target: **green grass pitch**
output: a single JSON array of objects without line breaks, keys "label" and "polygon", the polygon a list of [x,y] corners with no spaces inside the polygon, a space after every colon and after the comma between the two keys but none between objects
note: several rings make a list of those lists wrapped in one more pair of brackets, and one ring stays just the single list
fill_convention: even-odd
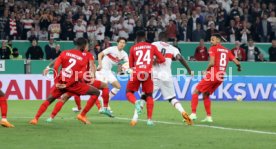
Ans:
[{"label": "green grass pitch", "polygon": [[[89,112],[88,116],[93,125],[84,125],[75,119],[76,113],[71,112],[71,108],[75,106],[73,101],[69,101],[63,108],[55,120],[51,123],[46,123],[45,121],[53,107],[53,104],[42,117],[37,126],[29,125],[28,122],[35,114],[42,101],[9,101],[9,110],[8,119],[17,127],[12,129],[7,129],[0,127],[0,148],[7,149],[81,149],[85,148],[104,149],[171,149],[198,148],[203,148],[207,149],[212,148],[248,148],[252,149],[257,148],[275,148],[276,144],[276,102],[212,102],[212,110],[214,123],[210,124],[200,123],[199,119],[204,119],[205,113],[202,102],[199,102],[198,115],[199,120],[195,122],[195,126],[187,126],[182,123],[182,119],[179,113],[167,102],[155,102],[154,120],[161,121],[155,123],[155,127],[148,127],[144,121],[140,121],[136,127],[130,127],[128,118],[132,117],[134,106],[126,101],[112,101],[111,104],[113,112],[117,118],[109,118],[98,114],[94,107],[92,111]],[[183,106],[190,112],[190,102],[183,102]],[[146,112],[144,109],[141,119],[146,119]],[[213,128],[204,126],[221,126]],[[84,105],[85,101],[81,103]]]}]

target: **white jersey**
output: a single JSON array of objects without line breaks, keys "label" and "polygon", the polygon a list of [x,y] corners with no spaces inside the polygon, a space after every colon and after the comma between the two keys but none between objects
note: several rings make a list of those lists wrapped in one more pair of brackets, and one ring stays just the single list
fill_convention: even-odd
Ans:
[{"label": "white jersey", "polygon": [[118,65],[119,62],[123,61],[128,62],[128,54],[123,50],[119,51],[117,46],[113,46],[108,48],[103,51],[104,57],[102,61],[102,69],[106,71],[111,71],[112,67],[112,66],[117,65]]},{"label": "white jersey", "polygon": [[171,67],[172,59],[176,57],[179,53],[180,54],[179,50],[173,46],[167,43],[158,41],[156,42],[151,43],[156,46],[158,50],[159,51],[163,54],[166,60],[165,63],[154,65],[153,68],[154,73],[153,74],[154,78],[156,78],[162,80],[171,80],[172,78]]}]

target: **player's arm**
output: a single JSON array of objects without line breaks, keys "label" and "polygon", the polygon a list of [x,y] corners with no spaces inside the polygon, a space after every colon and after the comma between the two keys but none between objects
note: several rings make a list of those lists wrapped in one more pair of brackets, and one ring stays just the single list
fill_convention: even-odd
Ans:
[{"label": "player's arm", "polygon": [[94,60],[90,60],[89,63],[89,72],[91,72],[91,77],[94,78],[95,78],[96,74],[95,76],[96,68],[96,66]]},{"label": "player's arm", "polygon": [[215,63],[215,57],[214,56],[210,56],[209,64],[208,65],[206,71],[210,70],[212,66],[213,67]]},{"label": "player's arm", "polygon": [[42,75],[45,76],[49,73],[50,68],[52,68],[53,67],[55,63],[57,58],[55,60],[51,61],[49,65],[44,69]]},{"label": "player's arm", "polygon": [[131,68],[131,70],[134,66],[134,62],[133,51],[131,47],[130,51],[129,56],[128,62],[129,60],[129,68]]},{"label": "player's arm", "polygon": [[98,68],[97,69],[98,71],[101,70],[102,66],[102,60],[104,56],[104,53],[102,52],[101,51],[98,55]]},{"label": "player's arm", "polygon": [[153,45],[152,47],[153,47],[154,54],[157,58],[157,61],[156,62],[160,64],[165,62],[165,58],[162,54],[162,53],[158,51],[157,47]]},{"label": "player's arm", "polygon": [[190,76],[191,74],[192,76],[192,72],[189,66],[184,58],[181,54],[177,54],[175,58],[177,59],[175,60],[178,60],[187,70]]},{"label": "player's arm", "polygon": [[57,76],[59,67],[61,66],[61,62],[62,62],[60,55],[59,57],[55,59],[54,66],[53,65],[54,75],[54,80],[56,83],[57,79]]},{"label": "player's arm", "polygon": [[240,63],[230,51],[229,55],[229,59],[233,61],[236,65],[238,69],[238,71],[241,71],[241,67]]}]

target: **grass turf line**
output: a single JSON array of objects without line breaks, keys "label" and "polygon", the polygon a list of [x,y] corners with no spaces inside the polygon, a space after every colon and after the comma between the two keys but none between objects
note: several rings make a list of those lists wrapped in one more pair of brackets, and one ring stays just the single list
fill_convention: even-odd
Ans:
[{"label": "grass turf line", "polygon": [[[45,113],[37,126],[32,126],[28,124],[29,119],[23,117],[33,117],[42,101],[9,101],[9,115],[10,120],[17,127],[14,129],[8,129],[0,128],[0,143],[2,147],[14,149],[19,148],[39,149],[50,148],[79,148],[83,147],[94,148],[149,148],[153,149],[158,148],[185,148],[189,147],[196,148],[261,148],[274,148],[276,135],[255,134],[244,132],[230,131],[200,127],[191,127],[183,125],[167,125],[156,123],[155,127],[147,127],[144,121],[140,121],[136,127],[130,127],[127,120],[110,119],[98,114],[95,108],[88,114],[89,118],[93,125],[85,126],[73,118],[77,115],[70,110],[74,106],[74,102],[70,101],[65,105],[53,123],[47,124],[45,120],[52,110],[53,104]],[[212,106],[214,122],[211,126],[218,126],[230,128],[258,130],[272,132],[276,132],[276,120],[275,116],[276,110],[276,103],[272,102],[213,102]],[[156,102],[153,120],[163,121],[181,124],[181,116],[168,102]],[[117,117],[128,118],[132,117],[134,106],[126,101],[111,101],[112,110]],[[204,109],[200,101],[198,111],[198,116],[199,120],[203,119],[205,115]],[[190,112],[190,102],[182,102],[187,111]],[[145,119],[146,115],[144,110],[141,118]],[[196,125],[206,124],[195,121]],[[86,103],[82,101],[82,106]]]}]

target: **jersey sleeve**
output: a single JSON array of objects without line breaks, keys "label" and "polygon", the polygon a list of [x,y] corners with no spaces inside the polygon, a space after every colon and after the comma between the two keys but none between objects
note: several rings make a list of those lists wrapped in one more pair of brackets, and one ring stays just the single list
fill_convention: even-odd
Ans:
[{"label": "jersey sleeve", "polygon": [[232,54],[233,53],[229,51],[228,54],[230,62],[231,61],[236,57]]},{"label": "jersey sleeve", "polygon": [[104,55],[106,55],[110,53],[111,51],[111,47],[108,48],[102,51]]},{"label": "jersey sleeve", "polygon": [[215,57],[215,51],[214,47],[212,47],[208,50],[210,51],[208,52],[210,57]]},{"label": "jersey sleeve", "polygon": [[158,60],[156,61],[159,63],[164,63],[165,61],[165,57],[161,54],[163,53],[159,52],[156,46],[152,45],[152,46],[154,53],[155,57],[156,56]]},{"label": "jersey sleeve", "polygon": [[180,54],[179,50],[175,47],[171,46],[173,54],[173,56],[175,59],[177,55]]},{"label": "jersey sleeve", "polygon": [[92,61],[94,60],[94,56],[89,52],[88,53],[88,57],[89,61],[93,60]]},{"label": "jersey sleeve", "polygon": [[129,61],[128,59],[129,63],[129,67],[132,68],[134,67],[134,58],[133,53],[134,55],[133,51],[133,47],[132,49],[131,47],[129,55]]},{"label": "jersey sleeve", "polygon": [[129,62],[128,54],[125,52],[124,51],[124,55],[123,59],[125,62]]}]

